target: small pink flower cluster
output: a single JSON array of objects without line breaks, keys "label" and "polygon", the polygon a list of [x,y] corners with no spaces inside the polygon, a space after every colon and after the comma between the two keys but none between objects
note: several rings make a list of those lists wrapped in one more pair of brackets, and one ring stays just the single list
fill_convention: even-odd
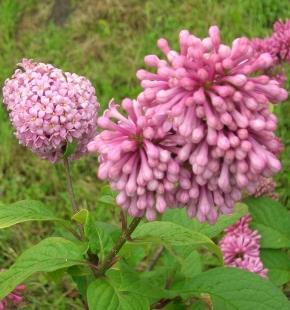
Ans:
[{"label": "small pink flower cluster", "polygon": [[262,261],[260,259],[260,239],[261,237],[257,231],[252,231],[249,225],[251,221],[251,217],[248,215],[243,217],[233,225],[226,229],[224,238],[220,242],[220,247],[223,254],[225,266],[235,267],[247,270],[258,274],[263,277],[267,277],[268,270],[264,268]]},{"label": "small pink flower cluster", "polygon": [[256,197],[260,197],[265,196],[269,197],[274,200],[278,200],[279,199],[279,195],[275,192],[276,185],[275,181],[271,178],[260,177],[258,180],[257,185],[257,186],[253,195]]},{"label": "small pink flower cluster", "polygon": [[20,285],[16,287],[15,290],[8,295],[2,300],[0,300],[0,310],[13,309],[15,309],[23,300],[22,294],[25,289],[25,287],[24,285]]},{"label": "small pink flower cluster", "polygon": [[39,63],[24,59],[19,65],[11,79],[6,80],[3,90],[4,103],[6,104],[9,112],[11,121],[16,130],[16,135],[20,143],[24,145],[40,156],[54,162],[58,161],[62,156],[67,143],[77,140],[77,148],[75,153],[72,158],[77,158],[87,152],[87,144],[95,134],[99,104],[96,99],[95,91],[89,80],[83,77],[56,68],[49,64]]},{"label": "small pink flower cluster", "polygon": [[283,69],[280,65],[284,62],[290,62],[290,20],[286,20],[285,22],[279,20],[279,21],[275,22],[273,26],[273,32],[271,36],[263,39],[261,38],[256,38],[252,40],[252,45],[255,50],[257,54],[265,53],[269,53],[272,57],[274,61],[273,66],[267,70],[267,74],[273,76],[282,86],[286,79]]},{"label": "small pink flower cluster", "polygon": [[253,46],[258,54],[268,52],[266,53],[270,53],[275,63],[290,62],[290,19],[284,22],[279,20],[280,21],[275,22],[273,26],[273,32],[271,36],[263,39],[259,38],[252,39]]},{"label": "small pink flower cluster", "polygon": [[[281,144],[274,134],[277,124],[277,118],[269,111],[269,102],[277,103],[286,99],[288,94],[277,81],[259,73],[270,67],[274,61],[268,53],[257,55],[248,39],[244,38],[235,39],[231,47],[221,43],[219,29],[215,25],[209,29],[209,37],[201,40],[183,29],[180,34],[180,52],[171,50],[166,40],[161,38],[158,42],[158,46],[168,59],[163,61],[155,55],[145,56],[145,62],[148,66],[156,68],[156,72],[140,70],[136,73],[144,89],[135,101],[123,100],[123,107],[129,118],[117,112],[115,105],[111,105],[99,122],[99,126],[104,129],[89,146],[89,150],[101,154],[99,176],[103,179],[108,179],[118,192],[117,202],[132,215],[140,216],[146,213],[148,220],[153,220],[158,212],[163,213],[167,207],[185,206],[190,217],[196,216],[199,221],[214,223],[220,214],[231,214],[235,202],[241,199],[242,190],[254,191],[259,176],[270,176],[281,169],[281,165],[276,155],[281,149]],[[113,117],[117,122],[110,121]]]}]

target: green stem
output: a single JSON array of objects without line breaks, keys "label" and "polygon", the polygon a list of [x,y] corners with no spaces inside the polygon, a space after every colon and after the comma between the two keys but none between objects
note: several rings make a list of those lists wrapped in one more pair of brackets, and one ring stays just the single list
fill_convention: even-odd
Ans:
[{"label": "green stem", "polygon": [[109,254],[105,257],[104,261],[98,266],[98,270],[95,272],[95,276],[98,277],[104,275],[107,270],[112,266],[115,260],[118,253],[125,243],[129,238],[140,222],[142,218],[134,218],[133,220],[126,231],[123,231],[120,237],[117,241],[116,243]]},{"label": "green stem", "polygon": [[67,158],[64,158],[63,163],[64,161],[65,173],[66,173],[67,185],[68,193],[72,208],[74,213],[77,213],[79,209],[78,208],[73,188],[71,175],[70,171],[70,167],[69,162]]},{"label": "green stem", "polygon": [[[72,179],[70,170],[70,166],[68,158],[65,157],[63,161],[64,165],[67,183],[67,185],[68,195],[71,203],[72,209],[74,214],[78,212],[79,210],[76,200],[74,192],[72,183]],[[81,240],[83,236],[83,228],[80,223],[79,225],[78,223],[78,227],[77,238]]]}]

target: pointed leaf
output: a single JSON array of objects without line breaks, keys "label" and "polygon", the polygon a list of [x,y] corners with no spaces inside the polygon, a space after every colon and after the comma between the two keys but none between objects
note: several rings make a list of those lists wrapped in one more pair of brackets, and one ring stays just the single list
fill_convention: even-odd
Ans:
[{"label": "pointed leaf", "polygon": [[282,285],[289,282],[290,280],[290,258],[288,254],[287,253],[280,250],[268,249],[262,249],[261,254],[261,258],[265,266],[269,270],[268,275],[271,281],[277,285]]},{"label": "pointed leaf", "polygon": [[202,296],[204,294],[209,294],[210,300],[213,306],[213,309],[242,310],[274,310],[272,309],[287,310],[290,308],[290,304],[286,297],[282,294],[280,290],[276,287],[268,280],[264,279],[257,275],[237,268],[229,268],[219,267],[200,274],[194,278],[174,287],[185,297],[194,296]]},{"label": "pointed leaf", "polygon": [[96,279],[93,283],[91,283],[88,289],[87,296],[89,308],[91,310],[98,310],[102,309],[111,310],[149,310],[149,303],[146,298],[136,294],[126,291],[120,291],[115,288],[106,278]]},{"label": "pointed leaf", "polygon": [[261,248],[271,248],[276,249],[285,247],[290,248],[290,215],[287,209],[284,207],[277,201],[272,200],[269,198],[262,197],[264,198],[249,198],[245,200],[248,206],[253,219],[252,224],[253,228],[257,229],[262,236],[261,241]]},{"label": "pointed leaf", "polygon": [[83,264],[83,255],[86,249],[82,244],[73,242],[62,238],[55,237],[51,238],[48,238],[44,240],[22,253],[14,264],[7,270],[0,273],[0,300],[13,290],[17,286],[33,274],[39,272],[49,272],[79,264]]},{"label": "pointed leaf", "polygon": [[206,236],[200,233],[186,228],[180,225],[174,223],[168,222],[163,222],[156,221],[154,222],[146,223],[137,227],[136,231],[133,233],[133,237],[137,238],[151,242],[159,242],[173,246],[186,246],[184,245],[192,246],[192,249],[198,249],[196,248],[206,247],[210,250],[214,252],[220,259],[222,262],[222,255],[218,246],[214,245],[216,244]]},{"label": "pointed leaf", "polygon": [[24,200],[8,205],[0,205],[0,229],[9,227],[16,224],[28,221],[49,221],[47,220],[56,221],[63,221],[56,217],[52,210],[47,207],[42,203],[38,201],[32,200]]}]

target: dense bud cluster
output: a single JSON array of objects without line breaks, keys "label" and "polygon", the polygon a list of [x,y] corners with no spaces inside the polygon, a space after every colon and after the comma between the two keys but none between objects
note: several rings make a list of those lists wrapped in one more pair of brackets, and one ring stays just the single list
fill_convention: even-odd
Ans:
[{"label": "dense bud cluster", "polygon": [[223,254],[224,260],[225,265],[239,268],[247,270],[258,274],[263,277],[267,277],[267,269],[264,269],[262,261],[260,259],[260,239],[261,237],[257,231],[253,231],[249,226],[252,218],[248,215],[243,217],[236,223],[225,230],[225,235],[220,242],[220,247]]},{"label": "dense bud cluster", "polygon": [[65,72],[56,68],[49,64],[39,63],[24,59],[19,65],[11,79],[6,80],[3,90],[4,103],[6,104],[10,117],[12,123],[16,130],[16,136],[20,143],[24,145],[40,156],[54,162],[58,161],[62,156],[66,144],[76,140],[77,148],[72,158],[78,158],[87,151],[86,145],[92,138],[95,134],[97,117],[97,113],[99,106],[97,102],[94,89],[89,80],[73,73]]},{"label": "dense bud cluster", "polygon": [[[155,55],[145,56],[145,62],[148,66],[156,68],[156,73],[140,70],[136,73],[144,90],[137,98],[144,109],[146,117],[150,118],[150,124],[158,128],[159,133],[174,132],[183,137],[187,142],[176,151],[178,160],[184,164],[191,186],[182,196],[190,216],[196,216],[202,221],[215,222],[219,213],[230,213],[235,202],[239,200],[243,189],[253,191],[259,176],[270,176],[280,170],[281,166],[276,154],[281,150],[281,144],[274,134],[277,124],[277,118],[269,111],[269,103],[277,103],[286,99],[288,94],[277,81],[259,73],[272,66],[273,60],[268,53],[256,54],[249,39],[241,38],[234,40],[231,47],[221,44],[219,29],[215,25],[209,29],[209,37],[202,40],[192,35],[186,30],[180,32],[180,52],[171,50],[166,40],[161,38],[158,42],[158,46],[168,59],[163,61]],[[188,194],[194,191],[193,197]],[[181,199],[176,199],[182,203]]]},{"label": "dense bud cluster", "polygon": [[176,160],[172,155],[178,143],[183,143],[182,139],[176,135],[169,132],[161,136],[148,125],[148,120],[143,114],[142,110],[138,101],[126,99],[122,103],[122,107],[128,115],[128,117],[123,116],[119,111],[119,106],[111,102],[108,109],[104,112],[103,116],[98,119],[98,126],[104,130],[88,145],[89,151],[100,153],[100,164],[98,172],[98,177],[103,180],[109,180],[113,188],[119,192],[117,199],[117,203],[132,216],[139,217],[145,214],[148,220],[155,220],[157,212],[163,213],[167,207],[174,206],[175,202],[174,195],[177,182],[180,180],[180,166]]}]

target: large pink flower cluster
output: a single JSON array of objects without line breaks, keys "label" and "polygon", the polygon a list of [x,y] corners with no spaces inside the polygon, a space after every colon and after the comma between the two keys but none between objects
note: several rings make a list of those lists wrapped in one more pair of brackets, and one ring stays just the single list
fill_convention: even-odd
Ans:
[{"label": "large pink flower cluster", "polygon": [[24,145],[40,156],[54,162],[58,161],[62,156],[66,144],[76,140],[77,148],[72,158],[77,158],[87,151],[86,145],[92,138],[95,134],[97,119],[97,113],[99,106],[95,95],[95,91],[90,81],[83,77],[56,68],[49,64],[39,63],[24,59],[19,65],[11,79],[6,80],[3,90],[4,102],[7,106],[11,121],[16,130],[16,135],[20,143]]},{"label": "large pink flower cluster", "polygon": [[14,291],[9,294],[2,300],[0,300],[0,310],[16,309],[23,300],[23,295],[22,297],[23,292],[25,289],[25,285],[21,284],[14,289]]},{"label": "large pink flower cluster", "polygon": [[274,133],[278,119],[269,111],[269,103],[279,103],[288,97],[287,91],[280,87],[279,83],[260,73],[270,67],[274,61],[268,53],[256,54],[249,39],[241,38],[234,40],[231,47],[221,43],[219,29],[215,25],[209,29],[209,37],[200,40],[186,30],[180,32],[180,52],[171,50],[166,39],[158,40],[158,46],[168,59],[163,61],[155,55],[145,56],[145,62],[148,66],[156,68],[156,72],[140,70],[136,73],[144,90],[137,98],[142,106],[148,123],[152,129],[158,128],[158,134],[176,133],[184,138],[185,144],[176,146],[175,152],[186,180],[186,186],[177,190],[176,200],[187,207],[189,216],[195,216],[201,221],[215,222],[220,213],[231,213],[234,203],[239,200],[244,189],[253,191],[259,176],[269,176],[280,170],[281,166],[276,154],[281,150],[281,145]]},{"label": "large pink flower cluster", "polygon": [[117,199],[117,203],[132,216],[140,217],[145,214],[148,220],[155,220],[157,212],[163,213],[167,207],[175,205],[174,193],[178,182],[184,180],[180,174],[180,167],[173,155],[176,147],[179,143],[183,143],[183,139],[170,132],[160,134],[148,125],[148,118],[144,117],[142,109],[138,101],[128,99],[124,99],[122,103],[122,107],[128,115],[128,117],[123,116],[119,111],[119,107],[112,102],[110,103],[109,108],[105,111],[103,116],[98,119],[98,126],[104,130],[88,145],[89,151],[100,153],[100,164],[98,172],[98,177],[103,180],[109,180],[113,188],[119,192]]},{"label": "large pink flower cluster", "polygon": [[225,230],[225,235],[220,242],[220,247],[223,254],[224,261],[226,266],[241,268],[258,274],[263,277],[267,277],[267,269],[264,269],[263,263],[260,259],[260,239],[261,237],[257,231],[254,231],[248,226],[251,221],[251,217],[248,215],[243,217],[233,225]]}]

